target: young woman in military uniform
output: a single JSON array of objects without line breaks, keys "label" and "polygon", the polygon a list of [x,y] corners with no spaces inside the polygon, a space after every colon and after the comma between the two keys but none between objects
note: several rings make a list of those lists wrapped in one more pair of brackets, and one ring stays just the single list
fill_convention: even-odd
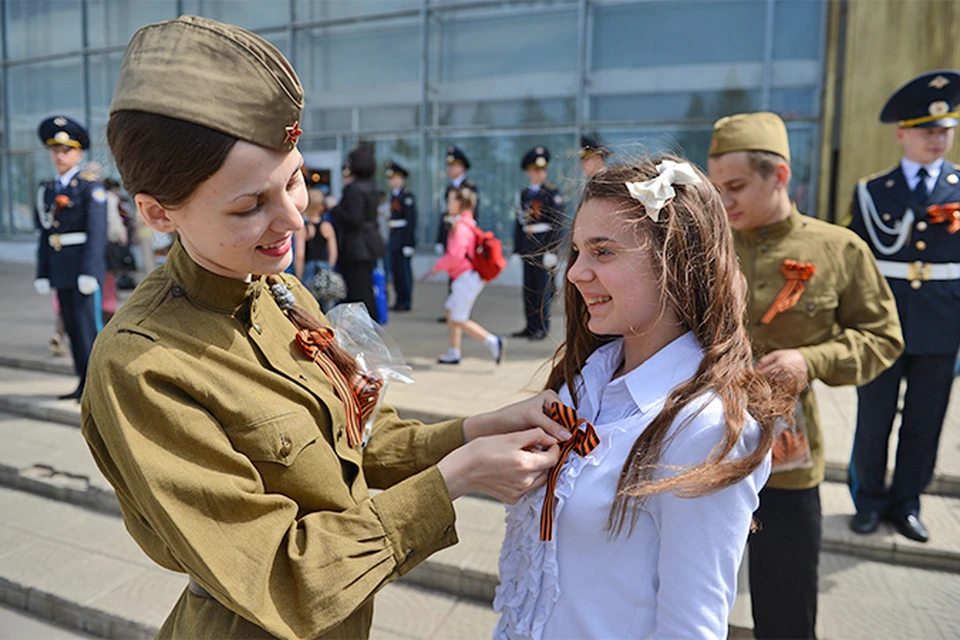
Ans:
[{"label": "young woman in military uniform", "polygon": [[[431,425],[401,420],[389,405],[379,408],[367,441],[362,430],[370,389],[357,387],[356,363],[337,346],[312,297],[294,277],[285,275],[293,233],[301,228],[306,194],[297,142],[304,91],[292,67],[272,45],[253,33],[205,19],[188,16],[141,28],[128,44],[116,87],[106,134],[118,169],[144,220],[157,231],[179,233],[165,263],[142,282],[97,341],[91,362],[94,371],[82,404],[82,431],[101,470],[115,488],[128,530],[145,552],[162,567],[189,575],[189,584],[158,634],[164,638],[365,638],[370,632],[374,594],[437,550],[457,542],[451,499],[477,489],[509,502],[542,483],[558,457],[555,437],[570,437],[543,413],[549,394],[492,413]],[[371,499],[369,488],[384,489]]]}]

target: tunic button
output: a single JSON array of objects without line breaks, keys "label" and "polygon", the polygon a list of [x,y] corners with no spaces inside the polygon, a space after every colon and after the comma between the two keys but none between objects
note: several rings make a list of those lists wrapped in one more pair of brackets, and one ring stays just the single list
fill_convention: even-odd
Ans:
[{"label": "tunic button", "polygon": [[921,220],[922,221],[917,222],[916,227],[917,231],[924,231],[928,228],[926,227],[928,226],[926,222]]},{"label": "tunic button", "polygon": [[816,307],[815,306],[813,303],[809,303],[807,306],[808,311],[812,312],[813,311],[814,311]]},{"label": "tunic button", "polygon": [[178,298],[182,297],[184,294],[184,289],[178,285],[173,287],[170,291],[171,296]]},{"label": "tunic button", "polygon": [[292,444],[285,434],[281,434],[280,438],[281,444],[279,452],[281,456],[285,458],[291,454],[292,448]]},{"label": "tunic button", "polygon": [[343,437],[344,429],[342,425],[338,425],[337,435],[337,439],[341,439]]},{"label": "tunic button", "polygon": [[53,221],[52,225],[54,228],[58,228],[60,225],[59,221]]},{"label": "tunic button", "polygon": [[917,280],[913,280],[915,281],[911,281],[910,285],[912,289],[916,290],[920,289],[922,285],[921,281]]},{"label": "tunic button", "polygon": [[926,245],[925,241],[921,240],[920,240],[915,243],[915,245],[916,249],[921,251],[925,250],[927,245]]},{"label": "tunic button", "polygon": [[768,247],[766,245],[762,245],[760,248],[760,249],[762,253],[766,253],[768,251]]},{"label": "tunic button", "polygon": [[757,282],[757,288],[760,289],[764,288],[766,286],[766,282],[762,280],[761,280]]}]

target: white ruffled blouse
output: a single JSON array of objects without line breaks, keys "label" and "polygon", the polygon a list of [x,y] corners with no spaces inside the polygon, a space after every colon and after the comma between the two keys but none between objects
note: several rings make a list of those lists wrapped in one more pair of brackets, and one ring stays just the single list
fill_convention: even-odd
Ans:
[{"label": "white ruffled blouse", "polygon": [[[582,369],[578,415],[594,424],[601,443],[584,459],[571,452],[557,481],[554,538],[549,542],[540,541],[539,524],[545,488],[538,489],[506,509],[506,533],[499,562],[500,581],[493,606],[501,615],[493,636],[498,640],[580,638],[721,638],[727,636],[727,620],[736,595],[736,578],[759,493],[770,473],[770,456],[749,476],[733,486],[700,498],[681,498],[669,493],[648,497],[632,533],[611,537],[605,529],[621,469],[637,437],[659,413],[670,391],[693,376],[702,358],[702,349],[689,331],[631,372],[613,381],[612,377],[622,361],[623,339],[602,346],[590,356]],[[688,404],[671,427],[670,435],[686,424],[664,450],[661,462],[665,467],[693,465],[706,459],[724,436],[725,426],[721,401],[711,393]],[[759,441],[759,426],[750,418],[731,456],[741,457],[754,450]],[[559,393],[564,403],[574,406],[566,387]]]}]

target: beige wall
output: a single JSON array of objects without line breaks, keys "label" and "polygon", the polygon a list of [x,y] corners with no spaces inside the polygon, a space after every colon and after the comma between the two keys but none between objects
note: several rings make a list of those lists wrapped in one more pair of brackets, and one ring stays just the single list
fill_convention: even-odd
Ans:
[{"label": "beige wall", "polygon": [[[938,68],[960,68],[960,0],[850,0],[847,4],[846,38],[841,107],[837,194],[835,204],[838,221],[846,213],[854,186],[860,177],[883,170],[895,164],[900,156],[900,148],[894,139],[894,126],[879,124],[879,113],[889,95],[912,77]],[[835,0],[831,0],[824,105],[823,145],[819,194],[821,217],[827,217],[830,183],[830,151],[836,91],[836,57],[841,4]],[[948,159],[960,163],[960,144],[956,144]]]}]

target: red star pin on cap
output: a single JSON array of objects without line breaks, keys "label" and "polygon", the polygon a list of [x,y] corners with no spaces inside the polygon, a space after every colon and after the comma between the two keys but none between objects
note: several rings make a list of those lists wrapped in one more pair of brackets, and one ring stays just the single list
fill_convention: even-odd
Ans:
[{"label": "red star pin on cap", "polygon": [[285,127],[286,134],[285,143],[289,143],[296,144],[299,138],[303,132],[299,126],[299,120],[292,125]]}]

